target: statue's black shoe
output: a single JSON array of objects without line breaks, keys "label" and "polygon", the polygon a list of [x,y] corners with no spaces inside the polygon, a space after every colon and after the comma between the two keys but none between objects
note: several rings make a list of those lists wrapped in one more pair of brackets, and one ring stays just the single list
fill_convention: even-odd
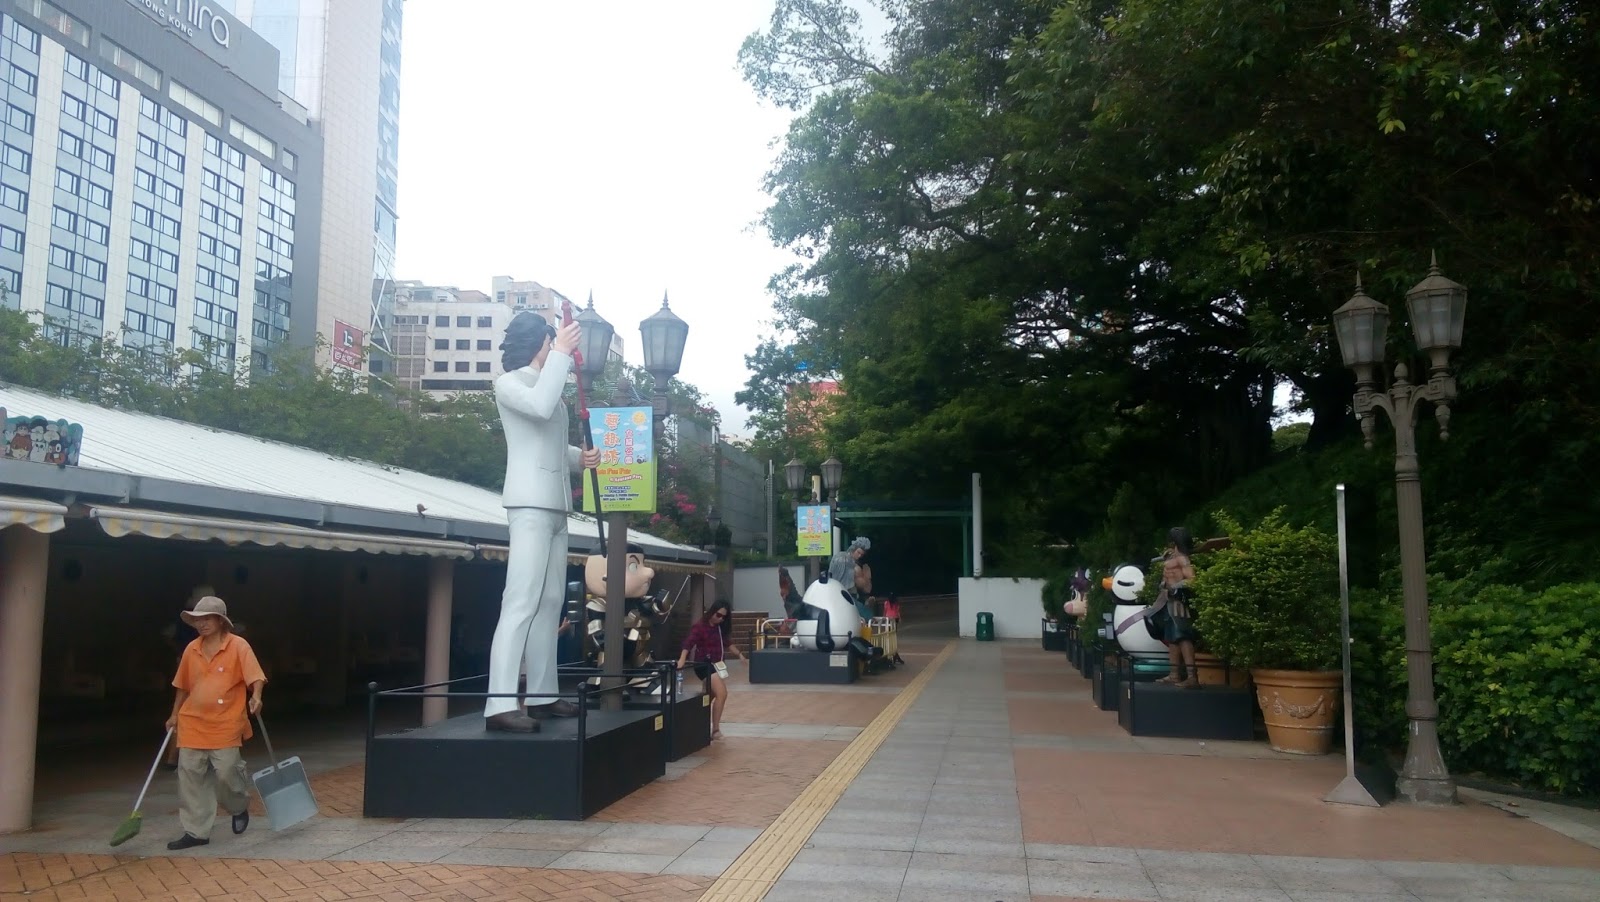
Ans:
[{"label": "statue's black shoe", "polygon": [[166,844],[168,849],[174,851],[178,851],[200,846],[204,846],[209,844],[209,840],[195,837],[186,833],[181,837]]},{"label": "statue's black shoe", "polygon": [[536,719],[546,719],[552,717],[576,717],[579,710],[577,705],[565,700],[559,700],[551,704],[529,708],[528,711],[530,716]]},{"label": "statue's black shoe", "polygon": [[524,733],[538,732],[540,728],[538,722],[520,712],[512,711],[486,717],[486,729],[490,731],[498,731]]},{"label": "statue's black shoe", "polygon": [[250,820],[250,816],[248,810],[241,813],[233,815],[231,821],[232,830],[235,835],[242,834],[248,827]]}]

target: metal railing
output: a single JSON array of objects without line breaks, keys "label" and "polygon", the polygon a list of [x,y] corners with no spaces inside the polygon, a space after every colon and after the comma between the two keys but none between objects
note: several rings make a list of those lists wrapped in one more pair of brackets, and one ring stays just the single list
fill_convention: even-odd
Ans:
[{"label": "metal railing", "polygon": [[[663,682],[657,707],[667,730],[672,730],[675,705],[679,699],[677,669],[673,662],[657,662],[651,667],[624,669],[621,674],[607,673],[598,667],[566,664],[558,666],[558,677],[579,677],[581,681],[575,690],[553,693],[509,693],[432,691],[460,683],[487,680],[488,675],[484,674],[391,689],[380,689],[377,682],[369,682],[366,740],[368,758],[376,735],[377,706],[379,699],[413,698],[418,699],[445,698],[447,709],[451,699],[489,699],[494,698],[575,700],[579,771],[578,778],[582,782],[582,764],[588,734],[589,716],[596,700],[632,689],[631,681],[641,677],[657,677]],[[622,682],[616,686],[596,688],[589,685],[589,678],[596,677],[621,677]]]}]

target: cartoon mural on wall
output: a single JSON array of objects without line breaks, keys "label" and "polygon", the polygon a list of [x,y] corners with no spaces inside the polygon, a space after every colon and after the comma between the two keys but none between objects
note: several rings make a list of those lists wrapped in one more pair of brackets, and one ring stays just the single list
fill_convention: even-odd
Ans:
[{"label": "cartoon mural on wall", "polygon": [[41,416],[8,416],[6,409],[0,406],[0,419],[4,424],[0,439],[0,452],[6,459],[39,462],[61,466],[78,465],[83,433],[83,426],[60,419],[51,421]]}]

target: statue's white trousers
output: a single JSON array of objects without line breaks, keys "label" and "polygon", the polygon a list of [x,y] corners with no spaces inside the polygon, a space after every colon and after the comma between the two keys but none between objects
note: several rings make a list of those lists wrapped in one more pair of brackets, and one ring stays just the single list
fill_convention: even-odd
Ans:
[{"label": "statue's white trousers", "polygon": [[[485,717],[518,710],[522,702],[509,694],[517,692],[519,671],[525,667],[527,677],[526,692],[531,695],[558,693],[557,634],[563,605],[568,541],[566,512],[536,508],[507,508],[510,540],[506,583],[501,609],[490,651],[488,693],[507,693],[508,697],[487,699]],[[528,699],[529,705],[544,705],[556,701],[554,697]]]}]

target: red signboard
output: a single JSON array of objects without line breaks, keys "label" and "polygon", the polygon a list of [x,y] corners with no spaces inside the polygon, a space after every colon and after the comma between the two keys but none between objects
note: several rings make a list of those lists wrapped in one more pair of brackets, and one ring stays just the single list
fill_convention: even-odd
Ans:
[{"label": "red signboard", "polygon": [[332,362],[336,366],[357,370],[362,368],[365,333],[342,321],[335,320],[332,350]]}]

